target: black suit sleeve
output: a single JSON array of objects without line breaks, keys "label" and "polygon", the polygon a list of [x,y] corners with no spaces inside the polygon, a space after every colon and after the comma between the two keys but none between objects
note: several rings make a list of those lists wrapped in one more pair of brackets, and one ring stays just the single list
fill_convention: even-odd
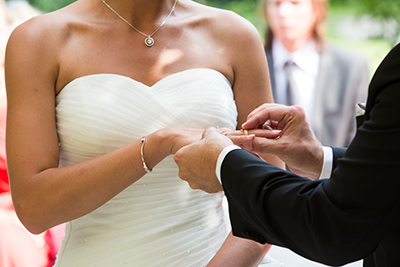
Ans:
[{"label": "black suit sleeve", "polygon": [[346,149],[344,148],[335,147],[331,147],[333,152],[333,164],[332,168],[333,170],[337,167],[338,163],[338,160],[344,156]]},{"label": "black suit sleeve", "polygon": [[396,47],[383,62],[377,71],[371,83],[364,123],[358,129],[356,135],[347,150],[333,148],[336,165],[330,179],[313,181],[282,170],[261,160],[242,150],[236,150],[229,153],[223,162],[221,171],[223,186],[229,202],[230,216],[234,235],[255,240],[261,243],[269,243],[287,247],[297,253],[310,259],[330,265],[339,265],[363,258],[374,253],[385,238],[398,230],[400,223],[400,179],[398,173],[400,162],[400,87],[400,48]]}]

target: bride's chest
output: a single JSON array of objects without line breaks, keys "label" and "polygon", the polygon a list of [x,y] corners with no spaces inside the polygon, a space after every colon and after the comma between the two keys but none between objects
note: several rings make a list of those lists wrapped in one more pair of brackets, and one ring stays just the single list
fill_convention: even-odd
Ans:
[{"label": "bride's chest", "polygon": [[[96,140],[95,144],[111,146],[107,151],[113,149],[142,136],[162,128],[175,127],[205,128],[211,126],[235,129],[236,125],[237,112],[230,84],[222,74],[210,69],[191,69],[166,77],[150,87],[127,77],[113,74],[99,74],[82,77],[71,82],[61,91],[56,100],[57,127],[61,142],[69,143],[72,139],[76,145],[81,146],[89,145]],[[92,150],[99,150],[94,146]]]}]

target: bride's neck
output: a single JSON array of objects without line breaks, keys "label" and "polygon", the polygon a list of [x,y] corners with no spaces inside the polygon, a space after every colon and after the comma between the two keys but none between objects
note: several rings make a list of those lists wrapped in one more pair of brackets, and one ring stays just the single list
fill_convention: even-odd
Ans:
[{"label": "bride's neck", "polygon": [[157,24],[165,18],[171,10],[174,0],[110,0],[105,0],[112,8],[128,21],[137,27],[145,30],[146,26],[152,29],[152,24]]}]

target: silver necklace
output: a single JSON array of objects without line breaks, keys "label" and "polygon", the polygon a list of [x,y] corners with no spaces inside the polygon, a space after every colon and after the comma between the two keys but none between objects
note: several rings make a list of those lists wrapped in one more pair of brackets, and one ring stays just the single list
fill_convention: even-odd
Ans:
[{"label": "silver necklace", "polygon": [[137,32],[142,35],[146,37],[146,38],[144,42],[147,45],[145,46],[151,47],[153,46],[155,42],[153,38],[151,37],[156,33],[157,33],[159,29],[163,26],[172,14],[175,8],[175,6],[177,2],[177,0],[175,0],[170,12],[169,13],[168,15],[160,25],[152,34],[148,35],[142,32],[135,27],[128,21],[124,18],[117,12],[104,0],[102,0],[102,1],[106,7],[107,7],[116,15],[123,21],[126,23]]}]

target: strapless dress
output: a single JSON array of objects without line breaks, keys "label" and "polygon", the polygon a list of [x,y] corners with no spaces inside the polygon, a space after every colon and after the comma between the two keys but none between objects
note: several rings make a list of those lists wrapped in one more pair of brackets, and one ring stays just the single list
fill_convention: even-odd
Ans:
[{"label": "strapless dress", "polygon": [[[84,216],[67,223],[65,236],[55,266],[145,266],[185,266],[205,266],[218,250],[228,234],[230,228],[222,204],[224,194],[208,194],[200,190],[192,190],[187,183],[178,178],[178,167],[170,155],[157,165],[151,173],[147,174],[102,206]],[[109,152],[162,128],[175,127],[205,128],[211,126],[235,129],[237,122],[237,111],[231,85],[224,75],[212,69],[198,68],[179,72],[162,79],[152,86],[147,86],[130,78],[114,74],[98,74],[80,77],[67,84],[56,97],[56,106],[57,128],[60,144],[60,166],[66,166],[96,157]]]}]

